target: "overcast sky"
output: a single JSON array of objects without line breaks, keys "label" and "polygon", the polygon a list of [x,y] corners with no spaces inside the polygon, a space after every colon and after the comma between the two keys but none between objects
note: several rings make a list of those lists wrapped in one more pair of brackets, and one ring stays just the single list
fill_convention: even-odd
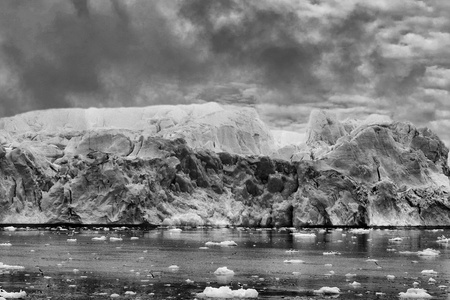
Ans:
[{"label": "overcast sky", "polygon": [[216,0],[156,1],[137,0],[1,0],[0,8],[0,117],[37,109],[69,107],[92,107],[141,106],[155,104],[191,103],[217,100],[255,105],[270,126],[302,131],[312,108],[333,109],[341,119],[348,117],[360,118],[373,113],[386,114],[397,120],[408,120],[417,125],[430,127],[450,145],[450,1],[444,0],[309,0],[245,0],[238,1]]}]

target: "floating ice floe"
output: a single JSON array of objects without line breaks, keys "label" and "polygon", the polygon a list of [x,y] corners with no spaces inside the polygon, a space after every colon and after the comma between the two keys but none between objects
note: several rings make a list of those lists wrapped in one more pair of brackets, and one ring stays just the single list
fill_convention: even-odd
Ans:
[{"label": "floating ice floe", "polygon": [[76,239],[67,239],[67,242],[75,242],[78,240]]},{"label": "floating ice floe", "polygon": [[345,277],[348,278],[356,277],[358,275],[353,273],[352,273],[349,273],[345,274]]},{"label": "floating ice floe", "polygon": [[102,236],[100,237],[93,237],[92,240],[97,241],[105,241],[107,239],[106,236]]},{"label": "floating ice floe", "polygon": [[404,292],[400,292],[399,295],[400,298],[413,299],[428,299],[433,297],[429,294],[427,292],[425,289],[415,288],[411,288]]},{"label": "floating ice floe", "polygon": [[428,284],[429,284],[433,285],[434,283],[435,285],[436,281],[435,279],[431,277],[430,279],[429,277]]},{"label": "floating ice floe", "polygon": [[5,246],[8,247],[13,245],[10,243],[0,243],[0,246]]},{"label": "floating ice floe", "polygon": [[188,284],[192,284],[195,282],[193,280],[187,279],[184,281]]},{"label": "floating ice floe", "polygon": [[219,267],[214,273],[215,275],[220,276],[231,276],[235,274],[234,271],[229,269],[225,266],[223,267]]},{"label": "floating ice floe", "polygon": [[203,298],[257,298],[258,296],[258,292],[254,289],[244,289],[242,288],[238,290],[231,290],[230,287],[226,286],[222,286],[218,288],[208,287],[206,287],[202,293],[197,294],[198,297]]},{"label": "floating ice floe", "polygon": [[316,294],[323,294],[327,295],[334,294],[332,295],[340,294],[340,289],[337,287],[330,287],[324,286],[326,287],[322,287],[318,290],[316,290],[312,291]]},{"label": "floating ice floe", "polygon": [[386,276],[388,280],[394,280],[395,278],[395,276],[393,275],[388,275]]},{"label": "floating ice floe", "polygon": [[13,226],[6,226],[8,227],[4,227],[5,232],[6,231],[8,231],[12,232],[17,230],[17,228]]},{"label": "floating ice floe", "polygon": [[7,265],[1,262],[0,263],[0,269],[5,269],[16,270],[20,270],[26,268],[23,266],[17,266],[11,265]]},{"label": "floating ice floe", "polygon": [[119,237],[110,237],[109,240],[112,241],[122,241],[123,239]]},{"label": "floating ice floe", "polygon": [[127,295],[131,295],[132,296],[138,294],[136,292],[132,291],[127,291],[123,294]]},{"label": "floating ice floe", "polygon": [[367,259],[366,262],[378,262],[378,260],[376,259]]},{"label": "floating ice floe", "polygon": [[140,238],[138,237],[131,237],[130,240],[138,240]]},{"label": "floating ice floe", "polygon": [[333,251],[329,251],[327,252],[323,252],[323,255],[341,255],[341,253],[339,252]]},{"label": "floating ice floe", "polygon": [[115,293],[114,293],[109,296],[112,298],[118,298],[121,296],[119,294]]},{"label": "floating ice floe", "polygon": [[289,264],[301,264],[305,262],[302,260],[296,259],[292,259],[294,260],[284,260],[284,263]]},{"label": "floating ice floe", "polygon": [[182,231],[182,229],[178,228],[173,228],[169,229],[169,232],[174,233],[178,233]]},{"label": "floating ice floe", "polygon": [[314,233],[306,233],[296,232],[291,234],[294,235],[292,236],[299,238],[315,238],[316,236],[316,234]]},{"label": "floating ice floe", "polygon": [[422,256],[436,256],[440,255],[440,251],[439,250],[431,249],[433,248],[428,248],[422,251],[418,251],[417,254],[417,255]]},{"label": "floating ice floe", "polygon": [[351,233],[358,234],[369,233],[370,231],[370,229],[366,229],[356,228],[354,229],[350,229],[349,232]]},{"label": "floating ice floe", "polygon": [[299,276],[302,274],[300,273],[301,272],[295,271],[291,273],[295,276]]},{"label": "floating ice floe", "polygon": [[360,287],[361,285],[361,283],[354,281],[351,283],[349,283],[350,286],[355,287]]},{"label": "floating ice floe", "polygon": [[238,244],[233,241],[229,241],[215,242],[209,241],[205,243],[205,246],[216,246],[227,247],[238,246],[236,245]]},{"label": "floating ice floe", "polygon": [[295,253],[299,252],[299,250],[295,250],[291,249],[290,250],[286,250],[286,253]]},{"label": "floating ice floe", "polygon": [[175,265],[172,265],[168,267],[170,269],[168,270],[175,271],[179,270],[179,266]]},{"label": "floating ice floe", "polygon": [[436,242],[439,243],[448,243],[450,242],[450,238],[446,238],[443,234],[441,237],[438,237]]},{"label": "floating ice floe", "polygon": [[20,292],[8,292],[2,289],[0,289],[0,297],[9,298],[19,299],[20,298],[24,298],[28,295],[27,294],[26,292],[21,290]]},{"label": "floating ice floe", "polygon": [[420,274],[427,275],[436,275],[437,273],[436,271],[432,270],[424,270],[420,272],[422,273]]},{"label": "floating ice floe", "polygon": [[397,237],[389,239],[390,242],[400,242],[404,239],[400,237]]}]

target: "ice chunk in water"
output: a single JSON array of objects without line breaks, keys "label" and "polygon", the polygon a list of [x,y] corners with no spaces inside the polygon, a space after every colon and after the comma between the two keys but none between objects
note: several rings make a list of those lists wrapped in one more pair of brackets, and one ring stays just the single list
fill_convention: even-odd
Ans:
[{"label": "ice chunk in water", "polygon": [[418,288],[411,288],[404,292],[400,292],[399,295],[400,298],[413,299],[426,299],[431,298],[433,297],[429,294],[428,294],[426,290]]},{"label": "ice chunk in water", "polygon": [[258,292],[254,289],[244,289],[242,288],[238,290],[231,290],[230,287],[226,286],[222,286],[218,288],[208,287],[206,287],[202,293],[196,295],[199,296],[197,297],[204,298],[204,297],[211,298],[257,298],[258,296]]}]

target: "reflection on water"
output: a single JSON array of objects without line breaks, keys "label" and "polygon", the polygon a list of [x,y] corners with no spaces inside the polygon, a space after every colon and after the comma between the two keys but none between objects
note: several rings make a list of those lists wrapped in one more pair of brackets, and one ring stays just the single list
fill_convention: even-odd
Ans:
[{"label": "reflection on water", "polygon": [[[443,235],[450,237],[450,230],[360,230],[318,229],[301,232],[308,233],[294,236],[290,230],[210,229],[186,229],[180,232],[165,229],[145,230],[87,230],[73,229],[62,231],[58,230],[0,231],[0,261],[6,265],[23,266],[25,269],[0,269],[0,286],[7,291],[26,290],[30,299],[106,299],[113,293],[132,299],[192,299],[207,286],[218,287],[226,284],[235,289],[242,287],[256,289],[262,299],[284,299],[320,297],[312,292],[324,286],[337,287],[341,290],[340,299],[397,299],[398,292],[404,292],[416,282],[419,287],[425,289],[436,299],[448,299],[447,293],[450,277],[450,251],[447,243],[437,243],[437,238]],[[234,247],[211,246],[206,248],[204,243],[209,242],[235,241],[238,245]],[[431,247],[441,252],[438,256],[418,256],[417,252]],[[234,276],[214,275],[215,270],[225,266],[234,272]],[[94,237],[107,236],[105,241],[94,241]],[[436,274],[422,274],[422,270],[434,270]],[[109,237],[123,238],[115,241]]]}]

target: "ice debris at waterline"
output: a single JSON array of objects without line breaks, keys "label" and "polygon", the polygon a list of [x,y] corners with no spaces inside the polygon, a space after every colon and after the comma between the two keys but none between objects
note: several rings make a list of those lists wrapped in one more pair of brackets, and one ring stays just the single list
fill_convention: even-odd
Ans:
[{"label": "ice debris at waterline", "polygon": [[340,289],[337,287],[330,287],[324,286],[326,287],[322,287],[318,290],[316,290],[312,291],[316,294],[333,295],[340,294]]},{"label": "ice debris at waterline", "polygon": [[229,241],[215,242],[209,241],[205,243],[205,246],[214,246],[229,247],[238,246],[236,245],[238,244],[233,241]]},{"label": "ice debris at waterline", "polygon": [[429,248],[426,249],[422,251],[418,251],[417,254],[417,255],[422,256],[437,256],[441,253],[439,252],[441,251],[433,249]]},{"label": "ice debris at waterline", "polygon": [[172,265],[167,268],[173,272],[175,272],[179,270],[179,266],[175,265]]},{"label": "ice debris at waterline", "polygon": [[27,296],[27,294],[26,292],[21,290],[20,292],[8,292],[2,289],[0,289],[0,297],[15,299],[23,298]]},{"label": "ice debris at waterline", "polygon": [[361,285],[361,283],[354,281],[353,282],[348,284],[353,287],[354,287],[354,288],[362,286]]},{"label": "ice debris at waterline", "polygon": [[436,242],[439,243],[448,243],[450,242],[450,238],[448,238],[443,235],[444,236],[438,237]]},{"label": "ice debris at waterline", "polygon": [[425,289],[415,288],[410,288],[405,292],[400,292],[399,295],[400,298],[409,299],[428,299],[433,297],[429,294],[427,292]]},{"label": "ice debris at waterline", "polygon": [[433,270],[424,270],[420,272],[422,273],[420,274],[425,275],[437,275],[437,272]]},{"label": "ice debris at waterline", "polygon": [[293,236],[297,238],[315,238],[316,236],[316,234],[314,233],[308,233],[296,232],[291,234],[293,235]]},{"label": "ice debris at waterline", "polygon": [[257,298],[258,296],[258,292],[254,289],[244,289],[242,288],[238,290],[231,290],[230,287],[226,286],[222,286],[218,288],[208,287],[206,287],[202,293],[197,294],[197,297],[202,298]]},{"label": "ice debris at waterline", "polygon": [[0,269],[20,270],[25,268],[24,266],[20,266],[8,265],[1,262],[0,263]]},{"label": "ice debris at waterline", "polygon": [[305,262],[302,260],[294,259],[292,260],[284,260],[284,263],[289,264],[302,264]]}]

